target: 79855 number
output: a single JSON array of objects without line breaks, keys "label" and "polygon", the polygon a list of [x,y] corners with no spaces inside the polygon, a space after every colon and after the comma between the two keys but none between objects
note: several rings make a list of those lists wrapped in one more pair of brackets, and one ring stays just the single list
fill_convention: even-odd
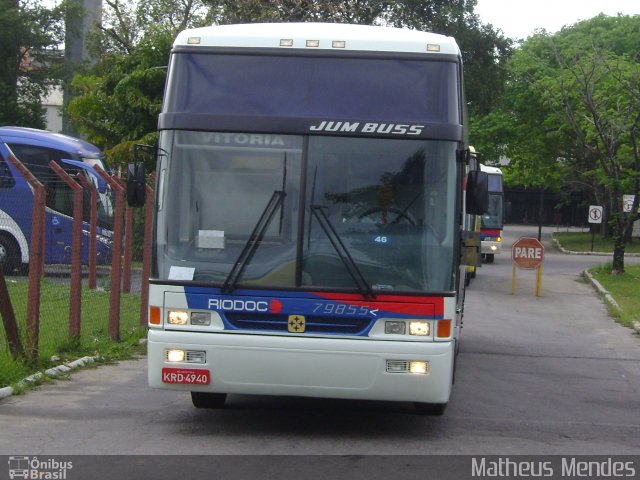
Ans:
[{"label": "79855 number", "polygon": [[363,306],[351,305],[339,303],[315,303],[314,306],[313,313],[319,314],[336,315],[365,316],[374,312],[369,307]]}]

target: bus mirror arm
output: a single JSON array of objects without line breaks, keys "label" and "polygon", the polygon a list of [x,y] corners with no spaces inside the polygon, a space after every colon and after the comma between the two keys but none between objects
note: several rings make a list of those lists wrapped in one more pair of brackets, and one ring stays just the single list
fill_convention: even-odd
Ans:
[{"label": "bus mirror arm", "polygon": [[130,207],[141,207],[145,205],[146,197],[146,184],[144,163],[140,162],[128,164],[127,173],[126,186],[127,202]]},{"label": "bus mirror arm", "polygon": [[466,202],[466,213],[473,215],[483,215],[488,209],[489,202],[488,185],[488,175],[486,172],[478,171],[469,171],[467,179]]}]

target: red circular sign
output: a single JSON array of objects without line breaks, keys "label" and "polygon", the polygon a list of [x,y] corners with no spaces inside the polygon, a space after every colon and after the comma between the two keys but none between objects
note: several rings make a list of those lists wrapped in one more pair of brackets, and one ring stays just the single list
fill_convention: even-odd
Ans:
[{"label": "red circular sign", "polygon": [[519,268],[526,269],[534,269],[540,266],[544,259],[544,245],[536,238],[522,237],[514,243],[512,247],[512,260]]}]

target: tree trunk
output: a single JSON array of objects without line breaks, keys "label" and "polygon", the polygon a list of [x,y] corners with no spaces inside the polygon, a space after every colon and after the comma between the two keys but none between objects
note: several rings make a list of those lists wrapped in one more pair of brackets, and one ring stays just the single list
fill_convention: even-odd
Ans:
[{"label": "tree trunk", "polygon": [[609,197],[609,202],[611,210],[611,220],[608,225],[612,228],[614,244],[612,275],[620,275],[624,273],[624,257],[626,245],[625,242],[625,216],[622,210],[622,197],[618,182],[614,182],[611,188],[611,193]]},{"label": "tree trunk", "polygon": [[613,256],[612,275],[620,275],[624,273],[624,264],[625,244],[624,235],[620,233],[616,233],[614,236],[614,249]]}]

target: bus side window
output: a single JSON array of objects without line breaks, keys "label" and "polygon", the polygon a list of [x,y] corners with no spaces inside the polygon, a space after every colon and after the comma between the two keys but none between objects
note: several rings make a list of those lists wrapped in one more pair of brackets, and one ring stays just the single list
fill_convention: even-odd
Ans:
[{"label": "bus side window", "polygon": [[[9,146],[19,160],[35,175],[37,179],[44,183],[51,179],[58,180],[57,175],[49,168],[49,161],[54,160],[60,164],[60,160],[64,158],[75,158],[72,154],[59,150],[41,146],[11,143]],[[72,173],[75,169],[67,167],[65,169],[68,173]]]},{"label": "bus side window", "polygon": [[[72,190],[57,175],[49,166],[49,161],[54,160],[60,164],[60,160],[64,158],[73,158],[72,154],[59,150],[42,146],[13,143],[9,145],[13,152],[18,158],[45,187],[46,195],[46,205],[61,213],[71,216],[73,215],[72,196]],[[65,171],[70,174],[74,174],[77,169],[64,166]]]},{"label": "bus side window", "polygon": [[4,188],[6,189],[11,188],[15,185],[15,181],[9,168],[4,158],[0,157],[0,188]]}]

